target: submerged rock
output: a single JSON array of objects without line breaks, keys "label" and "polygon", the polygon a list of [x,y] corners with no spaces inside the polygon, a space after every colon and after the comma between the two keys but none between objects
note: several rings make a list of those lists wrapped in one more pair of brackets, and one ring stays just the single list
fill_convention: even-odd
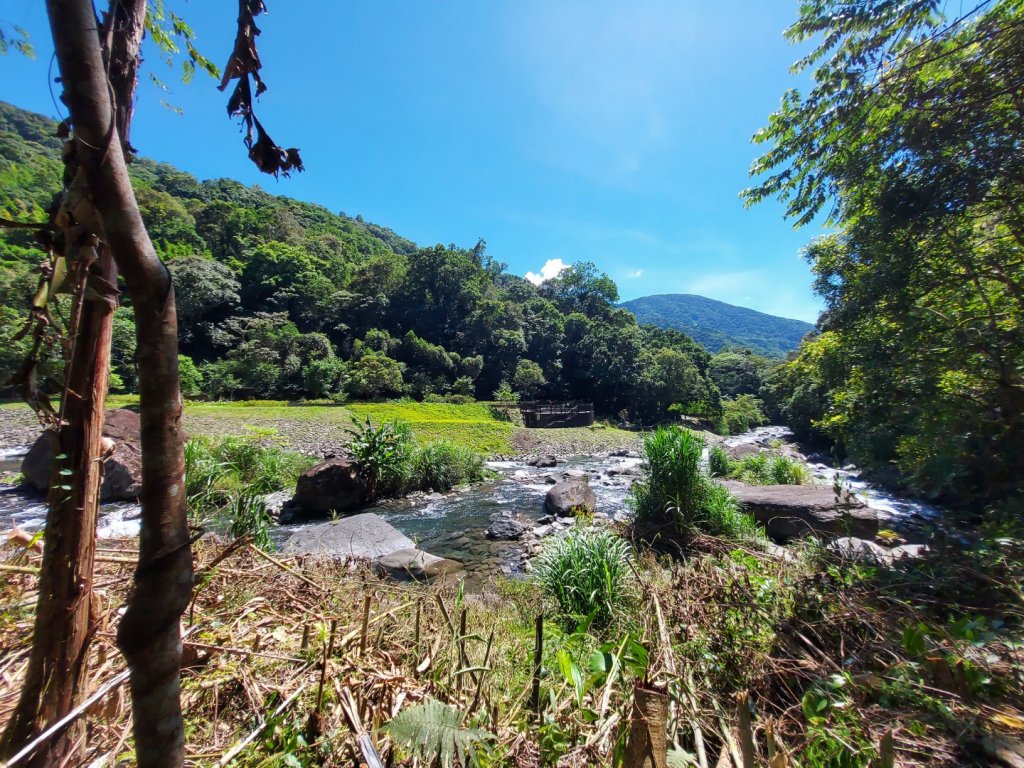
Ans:
[{"label": "submerged rock", "polygon": [[573,517],[580,513],[593,513],[596,508],[597,499],[586,478],[563,481],[552,487],[546,494],[544,508],[547,513],[559,517]]},{"label": "submerged rock", "polygon": [[343,513],[357,508],[365,502],[366,482],[356,463],[346,458],[334,458],[323,462],[302,473],[298,479],[294,500],[302,509],[310,513],[325,515],[335,512]]},{"label": "submerged rock", "polygon": [[419,549],[412,547],[398,550],[382,557],[375,564],[375,568],[384,575],[397,579],[427,580],[461,571],[463,567],[461,563],[449,559],[438,557]]},{"label": "submerged rock", "polygon": [[526,463],[530,466],[541,468],[552,468],[558,466],[557,458],[553,455],[544,455],[530,458]]},{"label": "submerged rock", "polygon": [[879,529],[877,515],[860,500],[853,496],[850,509],[838,509],[834,493],[831,487],[820,485],[775,485],[755,486],[733,481],[721,482],[765,528],[770,538],[782,542],[805,535],[850,536],[873,540]]},{"label": "submerged rock", "polygon": [[[125,408],[106,411],[103,433],[104,447],[111,450],[104,462],[104,475],[99,498],[102,502],[135,500],[141,491],[141,472],[140,419],[138,414]],[[32,446],[22,461],[21,470],[27,486],[40,493],[47,493],[51,483],[51,471],[54,454],[55,434],[45,431]]]},{"label": "submerged rock", "polygon": [[508,513],[497,513],[491,517],[491,522],[485,532],[486,538],[494,540],[517,540],[521,538],[526,531],[526,525],[513,517]]},{"label": "submerged rock", "polygon": [[333,521],[305,526],[291,535],[283,545],[282,551],[287,554],[326,554],[340,558],[363,559],[374,561],[399,550],[415,548],[414,542],[374,513],[363,513]]}]

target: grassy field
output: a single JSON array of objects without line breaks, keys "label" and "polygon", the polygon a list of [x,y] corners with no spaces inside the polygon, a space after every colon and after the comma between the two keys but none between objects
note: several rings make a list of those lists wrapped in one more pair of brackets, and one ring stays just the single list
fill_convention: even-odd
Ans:
[{"label": "grassy field", "polygon": [[[447,439],[489,456],[549,453],[564,455],[595,453],[616,449],[637,447],[637,434],[612,428],[526,429],[496,417],[487,403],[455,404],[405,402],[359,403],[342,405],[277,401],[206,402],[187,401],[184,422],[188,434],[217,436],[272,431],[287,445],[311,453],[330,452],[347,443],[354,418],[369,419],[374,423],[392,419],[405,420],[411,425],[415,439],[421,443]],[[0,426],[31,426],[36,422],[23,403],[0,404]],[[111,395],[107,406],[114,408],[138,406],[138,397],[133,395]]]}]

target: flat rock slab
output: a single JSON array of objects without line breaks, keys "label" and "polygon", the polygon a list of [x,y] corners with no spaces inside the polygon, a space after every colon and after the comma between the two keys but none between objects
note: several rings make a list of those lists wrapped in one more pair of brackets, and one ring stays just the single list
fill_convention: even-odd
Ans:
[{"label": "flat rock slab", "polygon": [[374,513],[363,513],[333,521],[305,526],[293,533],[283,545],[282,551],[287,554],[326,554],[341,558],[367,559],[374,561],[400,550],[416,548],[414,542]]},{"label": "flat rock slab", "polygon": [[765,528],[770,539],[782,542],[810,534],[830,537],[850,536],[872,540],[879,530],[877,514],[856,497],[851,500],[851,509],[838,510],[834,493],[831,487],[819,485],[774,485],[756,486],[728,480],[721,482]]}]

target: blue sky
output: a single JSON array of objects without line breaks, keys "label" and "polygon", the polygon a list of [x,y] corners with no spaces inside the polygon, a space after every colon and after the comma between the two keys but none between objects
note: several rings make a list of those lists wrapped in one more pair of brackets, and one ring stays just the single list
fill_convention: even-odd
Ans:
[{"label": "blue sky", "polygon": [[[784,28],[796,18],[798,0],[462,0],[267,1],[271,12],[260,18],[260,49],[269,90],[258,103],[258,116],[278,143],[301,148],[307,172],[279,181],[260,175],[246,158],[238,127],[224,113],[226,98],[206,76],[184,86],[151,49],[144,67],[168,84],[166,93],[146,80],[140,90],[132,143],[147,156],[170,162],[203,178],[226,176],[377,222],[421,244],[488,242],[489,251],[519,275],[590,259],[617,281],[623,300],[653,293],[695,293],[787,317],[814,320],[821,305],[810,290],[811,274],[798,252],[818,231],[811,226],[795,232],[774,201],[746,211],[738,198],[758,149],[749,142],[788,87],[800,84],[787,70],[800,52],[781,38]],[[56,112],[46,80],[52,49],[40,0],[4,0],[0,20],[28,28],[38,55],[33,62],[12,54],[0,58],[0,98],[53,117]],[[231,0],[166,0],[196,29],[198,48],[222,66],[233,42],[237,4]]]}]

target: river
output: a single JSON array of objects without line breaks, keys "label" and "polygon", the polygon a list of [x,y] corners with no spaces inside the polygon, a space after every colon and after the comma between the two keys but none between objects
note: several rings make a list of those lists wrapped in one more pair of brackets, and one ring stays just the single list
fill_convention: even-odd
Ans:
[{"label": "river", "polygon": [[[583,456],[560,460],[557,468],[537,469],[519,461],[487,462],[492,475],[488,481],[445,494],[419,494],[403,499],[387,501],[366,510],[377,513],[429,552],[485,568],[516,572],[522,566],[523,548],[518,542],[494,542],[483,536],[493,514],[505,512],[536,523],[543,515],[543,498],[553,479],[560,479],[564,472],[586,473],[597,496],[598,515],[621,519],[626,515],[626,494],[640,464],[640,459],[614,456]],[[923,502],[894,495],[862,479],[855,468],[833,469],[811,455],[807,462],[816,482],[831,485],[837,476],[877,512],[883,527],[906,530],[917,528],[940,515],[942,510]],[[46,509],[44,501],[8,485],[0,485],[0,531],[16,527],[31,533],[43,527]],[[102,504],[97,534],[103,538],[137,535],[139,506],[129,503]],[[769,448],[792,437],[785,427],[763,427],[726,439],[726,445],[755,444]],[[17,472],[27,446],[0,447],[0,472]],[[298,525],[275,526],[273,536],[279,543],[296,529]]]}]

